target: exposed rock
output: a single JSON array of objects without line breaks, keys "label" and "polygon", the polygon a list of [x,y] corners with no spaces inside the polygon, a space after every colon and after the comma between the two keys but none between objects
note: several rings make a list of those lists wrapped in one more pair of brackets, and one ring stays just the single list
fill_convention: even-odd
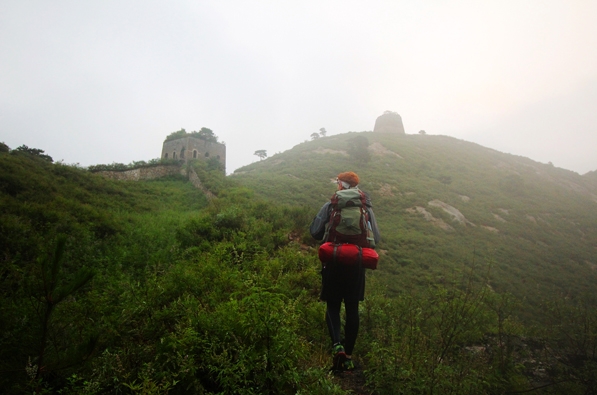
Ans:
[{"label": "exposed rock", "polygon": [[402,159],[403,159],[399,154],[388,149],[378,142],[376,142],[370,145],[369,145],[368,149],[371,153],[375,155],[396,157]]},{"label": "exposed rock", "polygon": [[500,222],[508,222],[500,216],[494,213],[493,214],[494,218]]},{"label": "exposed rock", "polygon": [[383,184],[379,190],[378,193],[382,196],[389,197],[393,197],[394,195],[394,193],[392,191],[392,186],[388,184]]},{"label": "exposed rock", "polygon": [[491,232],[495,233],[499,233],[499,230],[493,227],[482,225],[481,227]]},{"label": "exposed rock", "polygon": [[408,208],[405,210],[406,212],[413,214],[419,213],[420,214],[426,219],[424,220],[430,221],[434,219],[433,215],[425,210],[425,208],[418,206],[414,206],[416,207]]},{"label": "exposed rock", "polygon": [[466,203],[470,201],[470,197],[469,197],[465,195],[459,195],[462,201]]},{"label": "exposed rock", "polygon": [[395,112],[389,111],[385,111],[382,115],[377,118],[375,124],[374,128],[374,132],[385,133],[392,133],[401,135],[405,135],[405,132],[401,116]]},{"label": "exposed rock", "polygon": [[457,209],[437,199],[436,199],[429,202],[428,205],[434,207],[438,207],[442,209],[453,217],[453,220],[463,225],[469,224],[473,226],[477,226],[476,225],[467,220],[463,214]]},{"label": "exposed rock", "polygon": [[311,152],[313,152],[319,154],[337,154],[339,155],[348,156],[348,154],[346,151],[340,150],[335,150],[319,147],[315,150]]},{"label": "exposed rock", "polygon": [[425,220],[429,221],[434,225],[446,231],[453,231],[454,229],[449,225],[445,223],[442,219],[436,218],[424,208],[419,206],[414,206],[416,207],[406,209],[405,211],[412,214],[419,214],[423,216]]}]

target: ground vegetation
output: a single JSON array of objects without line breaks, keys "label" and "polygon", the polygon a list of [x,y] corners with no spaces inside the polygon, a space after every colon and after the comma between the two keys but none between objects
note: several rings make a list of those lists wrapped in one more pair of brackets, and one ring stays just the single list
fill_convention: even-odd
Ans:
[{"label": "ground vegetation", "polygon": [[[398,140],[369,133],[365,136],[370,159],[354,161],[347,152],[359,134],[323,137],[254,164],[227,178],[214,163],[188,161],[213,197],[209,199],[183,175],[148,181],[114,181],[77,166],[53,163],[37,156],[0,152],[0,386],[5,394],[119,394],[491,394],[525,392],[568,395],[596,392],[597,315],[591,291],[595,285],[590,240],[596,236],[590,189],[570,172],[554,168],[536,178],[538,164],[515,156],[512,163],[500,154],[451,139],[428,135]],[[357,170],[373,199],[382,233],[380,269],[368,273],[367,296],[361,307],[361,332],[355,352],[359,369],[355,374],[332,375],[323,304],[319,300],[319,266],[316,243],[308,236],[307,225],[333,189],[332,178],[342,171]],[[411,207],[423,207],[430,215],[451,225],[451,231],[438,227]],[[454,208],[475,226],[455,221]],[[498,170],[513,165],[515,174]],[[435,199],[446,204],[426,204]],[[494,226],[498,233],[481,227]]]}]

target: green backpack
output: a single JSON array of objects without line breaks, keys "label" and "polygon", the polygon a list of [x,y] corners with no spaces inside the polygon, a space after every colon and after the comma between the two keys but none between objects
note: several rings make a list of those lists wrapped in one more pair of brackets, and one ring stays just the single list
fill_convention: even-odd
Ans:
[{"label": "green backpack", "polygon": [[366,209],[366,196],[362,191],[357,188],[352,188],[337,191],[331,199],[332,210],[330,216],[330,220],[326,226],[326,234],[323,240],[335,243],[345,243],[354,244],[362,247],[375,248],[375,243],[368,213]]}]

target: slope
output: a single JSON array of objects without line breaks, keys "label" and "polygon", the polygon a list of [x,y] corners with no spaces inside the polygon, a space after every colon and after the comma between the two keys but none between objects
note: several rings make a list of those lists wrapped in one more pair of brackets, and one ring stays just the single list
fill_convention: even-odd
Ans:
[{"label": "slope", "polygon": [[13,151],[0,153],[0,383],[3,394],[40,393],[98,394],[103,393],[237,393],[246,387],[254,393],[314,393],[321,384],[330,389],[325,393],[340,393],[319,364],[324,325],[311,319],[322,315],[317,299],[317,275],[314,255],[305,253],[287,237],[308,222],[308,216],[293,208],[273,207],[254,198],[249,190],[232,186],[220,170],[210,170],[208,162],[191,163],[207,188],[220,196],[210,201],[184,177],[177,176],[153,181],[112,181],[74,166],[51,163],[38,156]]},{"label": "slope", "polygon": [[[483,195],[475,189],[486,184],[486,152],[482,148],[443,138],[397,140],[388,137],[353,134],[306,144],[249,168],[247,173],[227,177],[204,162],[191,163],[203,182],[217,197],[208,201],[182,177],[154,181],[113,182],[80,169],[14,153],[0,153],[0,383],[3,393],[138,393],[205,394],[220,393],[339,394],[354,390],[382,394],[433,392],[478,394],[524,392],[549,385],[558,393],[594,393],[597,364],[594,354],[597,319],[591,306],[560,297],[543,309],[546,319],[538,337],[535,326],[522,324],[512,316],[519,306],[509,295],[494,292],[483,282],[470,281],[470,267],[486,266],[473,272],[482,277],[492,267],[493,288],[506,288],[512,276],[495,256],[511,254],[523,265],[513,242],[539,237],[527,223],[529,185],[537,178],[523,172],[506,156],[504,162],[518,171],[518,178],[495,181]],[[325,305],[319,302],[319,261],[305,234],[310,218],[333,189],[330,179],[350,165],[356,167],[374,198],[385,236],[383,266],[369,281],[355,356],[362,369],[356,376],[334,378],[328,374],[329,342],[324,317]],[[539,227],[547,209],[568,209],[552,214],[574,219],[574,228],[587,219],[584,239],[594,236],[591,219],[581,218],[576,210],[592,207],[591,193],[576,175],[557,170],[552,182],[556,196],[537,200],[543,205],[530,213]],[[459,170],[451,169],[454,152],[473,167],[460,180]],[[292,205],[285,206],[261,200],[251,188],[239,186],[253,182],[260,194]],[[535,272],[527,276],[546,289],[563,289],[560,283],[544,284]],[[586,241],[564,237],[580,250],[568,249],[582,258]],[[523,257],[547,268],[547,260],[530,252]],[[495,219],[495,210],[505,222],[483,223],[483,218]],[[81,283],[79,274],[95,272],[93,279]],[[65,250],[59,248],[59,234],[67,234]],[[344,149],[351,153],[357,164],[345,160]],[[552,242],[548,230],[541,243]],[[569,198],[570,182],[578,183]],[[529,232],[517,234],[526,225]],[[486,203],[496,198],[495,207]]]},{"label": "slope", "polygon": [[[1,261],[8,262],[18,260],[21,265],[32,263],[59,232],[79,240],[73,253],[84,264],[96,264],[99,253],[91,249],[101,249],[103,242],[115,237],[126,239],[127,232],[139,231],[141,224],[148,218],[162,212],[179,213],[169,215],[173,218],[186,211],[197,210],[207,204],[206,197],[189,183],[181,183],[182,178],[173,178],[143,183],[111,181],[90,173],[83,169],[58,163],[52,164],[38,157],[13,151],[13,154],[0,154],[0,229],[2,236],[0,240]],[[136,220],[130,219],[130,214],[136,214]]]},{"label": "slope", "polygon": [[589,173],[584,176],[522,157],[502,153],[475,144],[445,136],[415,135],[402,136],[363,132],[331,136],[300,144],[290,150],[237,170],[231,177],[268,199],[298,205],[307,205],[314,213],[328,199],[335,187],[331,182],[340,171],[356,171],[362,179],[361,186],[372,197],[383,240],[380,246],[382,254],[381,270],[374,274],[385,281],[391,293],[407,291],[444,281],[452,273],[474,265],[479,276],[489,275],[491,286],[501,292],[509,292],[537,306],[542,299],[554,293],[573,296],[592,292],[597,284],[597,262],[594,257],[597,244],[597,189]]}]

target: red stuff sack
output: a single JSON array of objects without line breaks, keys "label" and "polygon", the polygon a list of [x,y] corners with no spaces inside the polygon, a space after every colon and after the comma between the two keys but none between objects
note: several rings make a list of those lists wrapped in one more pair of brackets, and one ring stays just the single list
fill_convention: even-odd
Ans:
[{"label": "red stuff sack", "polygon": [[337,262],[343,264],[352,266],[361,263],[362,267],[375,270],[377,267],[379,256],[375,250],[370,248],[362,247],[352,244],[337,244],[330,242],[326,242],[320,246],[318,253],[320,261],[324,263]]}]

